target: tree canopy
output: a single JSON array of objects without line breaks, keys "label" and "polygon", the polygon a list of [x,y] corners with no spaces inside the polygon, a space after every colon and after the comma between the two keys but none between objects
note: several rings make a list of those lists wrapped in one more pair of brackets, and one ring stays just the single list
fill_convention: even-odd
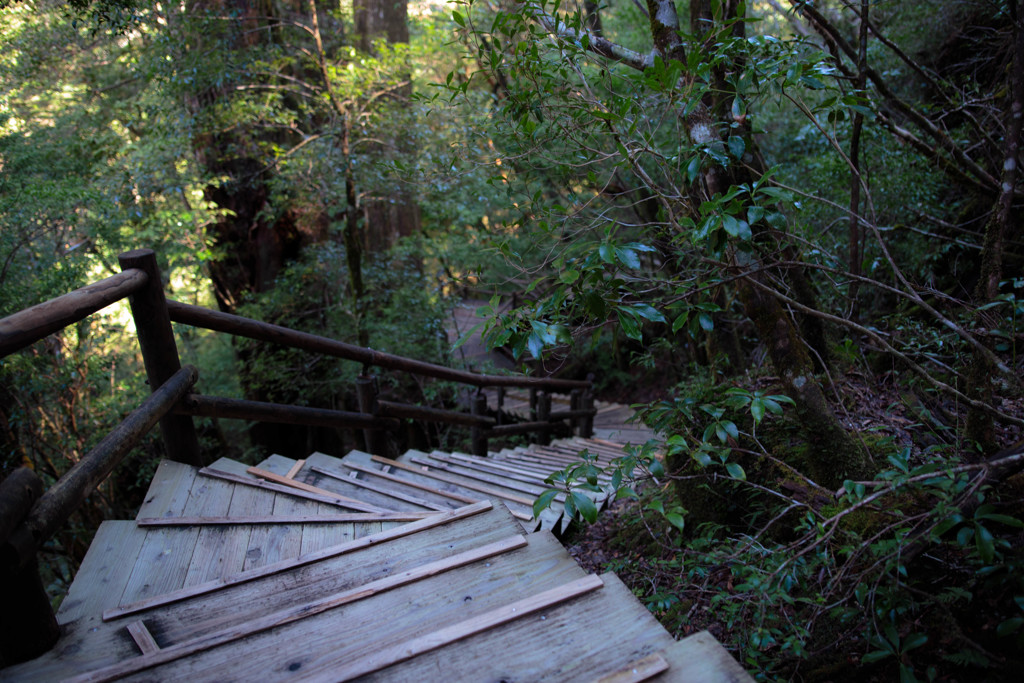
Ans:
[{"label": "tree canopy", "polygon": [[[201,0],[173,6],[146,0],[0,0],[0,313],[4,315],[113,272],[119,250],[155,247],[177,297],[428,360],[454,362],[442,333],[445,307],[462,296],[489,299],[485,337],[538,373],[596,374],[606,397],[641,401],[640,416],[664,435],[664,444],[641,445],[609,475],[633,507],[625,535],[651,540],[623,546],[648,605],[679,633],[711,625],[751,670],[766,678],[837,678],[898,673],[904,681],[1011,672],[1024,632],[1020,495],[1024,310],[1024,243],[1020,238],[1020,145],[1024,92],[1024,6],[1017,2],[910,0],[565,2],[496,0],[342,3]],[[137,356],[117,312],[81,325],[0,363],[3,469],[27,462],[54,478],[114,421],[125,400],[141,393]],[[225,394],[328,406],[350,403],[352,370],[332,365],[313,373],[293,354],[183,334],[182,347],[208,368],[201,381]],[[341,448],[338,435],[254,430],[251,447],[289,448],[318,438]],[[596,484],[587,459],[552,479],[552,491]],[[394,383],[387,391],[441,404],[454,400],[446,388]],[[102,505],[129,505],[141,473],[116,476]],[[233,438],[213,421],[200,428],[208,450],[247,440]],[[61,538],[67,556],[82,536]]]}]

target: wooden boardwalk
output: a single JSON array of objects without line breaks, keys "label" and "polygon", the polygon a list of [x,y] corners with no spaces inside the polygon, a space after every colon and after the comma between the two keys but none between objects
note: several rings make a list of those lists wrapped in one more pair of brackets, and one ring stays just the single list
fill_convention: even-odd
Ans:
[{"label": "wooden boardwalk", "polygon": [[458,453],[407,453],[395,461],[354,451],[341,459],[317,453],[300,462],[273,455],[254,469],[226,459],[202,470],[169,461],[162,462],[135,520],[103,522],[58,615],[64,633],[53,650],[34,661],[0,670],[0,680],[193,680],[570,681],[728,681],[749,679],[727,652],[706,633],[675,642],[614,575],[586,575],[548,529],[559,529],[563,521],[554,510],[534,520],[531,506],[546,473],[573,459],[583,446],[608,463],[622,448],[607,441],[567,439],[548,446],[507,450],[484,459]]}]

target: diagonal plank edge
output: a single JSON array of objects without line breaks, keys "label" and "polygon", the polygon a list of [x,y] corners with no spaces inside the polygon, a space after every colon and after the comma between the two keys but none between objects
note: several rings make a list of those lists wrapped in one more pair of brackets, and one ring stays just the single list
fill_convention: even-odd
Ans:
[{"label": "diagonal plank edge", "polygon": [[443,497],[460,502],[467,503],[477,502],[480,498],[473,498],[426,485],[416,481],[396,476],[386,472],[348,462],[342,461],[341,465],[346,468],[369,475],[421,490]]},{"label": "diagonal plank edge", "polygon": [[413,639],[401,645],[370,654],[353,662],[332,664],[324,670],[308,674],[304,680],[320,683],[332,683],[336,681],[345,681],[372,673],[477,634],[529,615],[538,611],[575,598],[603,587],[604,583],[599,575],[588,575],[582,578],[509,604],[477,616]]},{"label": "diagonal plank edge", "polygon": [[421,507],[437,511],[442,511],[450,509],[414,496],[381,486],[376,485],[359,479],[346,477],[339,473],[317,466],[310,466],[311,471],[326,477],[343,482],[348,485],[366,489],[394,499],[403,501]]},{"label": "diagonal plank edge", "polygon": [[136,525],[140,527],[192,526],[283,524],[323,524],[385,522],[411,522],[431,518],[441,513],[437,511],[426,511],[424,512],[328,514],[320,515],[290,515],[196,516],[143,518],[136,520]]},{"label": "diagonal plank edge", "polygon": [[301,556],[293,560],[280,562],[242,573],[164,594],[107,610],[103,614],[103,620],[107,621],[226,588],[301,566],[356,551],[363,548],[402,538],[418,532],[478,514],[493,509],[489,500],[477,503],[443,513],[432,513],[429,518],[414,522]]},{"label": "diagonal plank edge", "polygon": [[198,474],[239,484],[307,499],[319,502],[371,513],[394,512],[372,506],[328,492],[318,493],[306,491],[294,486],[295,482],[289,481],[288,485],[280,484],[262,479],[251,478],[207,467],[199,470]]},{"label": "diagonal plank edge", "polygon": [[[67,679],[67,683],[95,683],[111,680],[214,648],[354,602],[470,564],[526,546],[528,542],[524,536],[514,536],[435,562],[430,563],[304,604],[295,606],[251,620],[243,624],[159,649],[100,669]],[[520,603],[528,603],[529,598],[511,606],[513,614]],[[533,606],[532,611],[547,605]]]},{"label": "diagonal plank edge", "polygon": [[335,499],[352,508],[370,512],[391,512],[388,510],[370,505],[347,496],[311,485],[256,467],[248,467],[247,473],[268,481],[317,495]]}]

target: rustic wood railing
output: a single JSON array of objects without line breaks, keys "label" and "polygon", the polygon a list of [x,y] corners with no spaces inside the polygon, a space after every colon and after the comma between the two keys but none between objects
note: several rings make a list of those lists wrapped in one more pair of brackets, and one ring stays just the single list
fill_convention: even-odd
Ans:
[{"label": "rustic wood railing", "polygon": [[[203,464],[192,416],[206,416],[363,430],[368,449],[375,454],[384,453],[386,432],[397,429],[402,418],[470,426],[474,452],[486,456],[488,438],[534,432],[544,441],[558,421],[566,420],[585,437],[591,435],[594,411],[590,381],[514,376],[476,374],[369,349],[275,325],[166,300],[155,255],[152,250],[135,250],[118,256],[123,272],[0,320],[0,359],[128,297],[152,395],[44,493],[36,473],[23,467],[0,482],[0,585],[5,601],[0,613],[0,667],[33,658],[52,647],[60,632],[38,572],[37,553],[136,444],[158,422],[168,458],[197,466]],[[181,365],[171,325],[172,321],[363,363],[364,373],[357,381],[359,413],[206,396],[190,393],[198,377],[198,369]],[[374,379],[364,374],[367,367],[385,368],[478,387],[471,413],[377,400]],[[501,425],[496,418],[486,415],[486,398],[479,392],[488,387],[498,387],[499,419],[504,387],[528,388],[531,398],[531,422]],[[571,391],[571,410],[551,412],[550,391]]]}]

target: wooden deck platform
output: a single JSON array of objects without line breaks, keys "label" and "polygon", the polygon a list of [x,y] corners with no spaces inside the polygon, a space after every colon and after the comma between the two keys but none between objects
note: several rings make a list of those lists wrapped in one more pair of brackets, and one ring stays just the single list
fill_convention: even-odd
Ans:
[{"label": "wooden deck platform", "polygon": [[[64,633],[54,649],[35,660],[0,671],[0,680],[189,680],[572,681],[730,681],[750,679],[721,646],[705,633],[676,642],[614,575],[586,575],[548,530],[563,524],[556,512],[534,520],[530,506],[545,474],[574,458],[582,442],[570,439],[547,447],[509,450],[485,459],[457,453],[408,453],[393,461],[354,451],[341,459],[317,453],[299,462],[273,455],[255,469],[224,459],[202,470],[171,462],[161,463],[136,519],[103,523],[57,616]],[[593,441],[586,447],[607,461],[622,451],[612,443]]]}]

